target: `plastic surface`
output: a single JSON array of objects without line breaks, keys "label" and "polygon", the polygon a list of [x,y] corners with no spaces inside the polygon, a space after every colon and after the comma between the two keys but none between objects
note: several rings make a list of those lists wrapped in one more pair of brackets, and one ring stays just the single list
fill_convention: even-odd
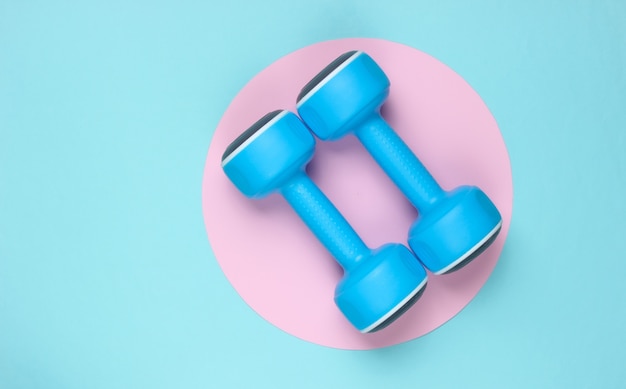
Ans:
[{"label": "plastic surface", "polygon": [[345,219],[326,197],[304,172],[300,172],[281,188],[281,193],[303,221],[339,263],[345,271],[355,267],[363,258],[370,255],[370,251]]},{"label": "plastic surface", "polygon": [[278,190],[313,233],[324,245],[345,270],[344,276],[335,291],[335,302],[346,318],[361,332],[370,332],[387,325],[399,316],[394,314],[402,310],[404,306],[414,302],[413,298],[426,287],[426,273],[407,247],[397,244],[388,244],[374,251],[369,249],[335,207],[302,170],[313,155],[315,143],[313,137],[296,115],[285,110],[277,114],[266,115],[254,124],[227,147],[222,159],[222,169],[237,188],[248,197],[257,198]]},{"label": "plastic surface", "polygon": [[411,203],[422,213],[426,212],[446,195],[431,175],[424,165],[417,160],[414,154],[408,147],[388,125],[376,111],[361,124],[355,134],[372,156],[404,194]]},{"label": "plastic surface", "polygon": [[501,216],[493,203],[477,188],[472,189],[472,193],[481,192],[477,196],[464,196],[461,202],[457,196],[445,194],[413,152],[381,117],[379,111],[389,94],[390,83],[388,77],[370,56],[359,50],[330,73],[325,68],[319,73],[328,75],[324,78],[316,76],[318,82],[297,104],[299,114],[311,130],[323,140],[335,140],[352,131],[379,164],[418,210],[420,214],[409,234],[408,243],[424,265],[436,275],[454,270],[455,266],[468,258],[473,258],[472,253],[491,243],[489,234],[497,234],[501,225]]},{"label": "plastic surface", "polygon": [[[330,347],[349,349],[370,349],[384,347],[417,338],[437,328],[456,315],[474,298],[497,264],[507,236],[512,210],[512,179],[508,153],[497,123],[480,97],[457,73],[436,59],[412,47],[379,39],[344,39],[315,44],[280,58],[253,78],[235,97],[218,124],[207,155],[203,184],[203,213],[210,245],[221,269],[244,303],[278,329],[306,341]],[[280,195],[272,195],[253,202],[240,193],[223,173],[220,163],[223,152],[242,131],[268,112],[281,108],[296,109],[295,98],[301,89],[319,70],[343,53],[354,49],[365,50],[376,58],[393,85],[392,92],[382,111],[387,121],[424,163],[445,190],[469,183],[481,187],[495,203],[504,217],[502,231],[486,251],[464,268],[445,277],[430,277],[426,290],[417,303],[385,331],[362,335],[345,319],[333,301],[333,294],[344,273],[325,248],[310,232]],[[337,207],[362,239],[370,247],[378,247],[388,242],[403,242],[416,216],[416,211],[365,150],[355,137],[346,137],[336,142],[317,142],[315,155],[307,168],[307,173]]]}]

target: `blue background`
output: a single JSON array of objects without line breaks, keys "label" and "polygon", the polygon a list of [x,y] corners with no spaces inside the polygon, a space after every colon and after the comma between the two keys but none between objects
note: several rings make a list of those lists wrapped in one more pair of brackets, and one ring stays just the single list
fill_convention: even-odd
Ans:
[{"label": "blue background", "polygon": [[[626,387],[626,155],[626,1],[338,1],[334,0],[241,2],[157,1],[0,1],[0,6],[0,389],[17,388],[396,387],[588,387],[607,388]],[[514,211],[510,233],[498,266],[475,300],[453,320],[425,337],[397,346],[369,352],[342,351],[310,344],[286,334],[261,319],[238,296],[222,274],[206,238],[201,209],[201,184],[205,159],[213,131],[230,101],[251,77],[283,55],[318,41],[344,37],[379,37],[407,44],[435,56],[465,78],[481,95],[499,123],[511,157],[514,185]]]}]

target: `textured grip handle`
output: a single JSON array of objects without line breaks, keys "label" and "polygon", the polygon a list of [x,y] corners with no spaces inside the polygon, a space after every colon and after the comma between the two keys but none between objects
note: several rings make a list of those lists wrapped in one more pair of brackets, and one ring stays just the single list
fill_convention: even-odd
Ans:
[{"label": "textured grip handle", "polygon": [[381,167],[415,207],[422,213],[445,194],[428,171],[404,142],[395,132],[377,113],[376,115],[364,122],[355,132],[357,137]]},{"label": "textured grip handle", "polygon": [[296,176],[282,188],[281,192],[287,201],[310,229],[340,264],[346,270],[352,267],[363,257],[369,255],[370,251],[346,220],[329,200],[306,174],[302,172]]}]

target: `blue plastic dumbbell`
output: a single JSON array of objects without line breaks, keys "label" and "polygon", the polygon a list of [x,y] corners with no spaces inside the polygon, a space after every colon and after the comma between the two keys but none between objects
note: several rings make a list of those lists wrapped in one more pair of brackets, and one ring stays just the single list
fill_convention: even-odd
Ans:
[{"label": "blue plastic dumbbell", "polygon": [[222,167],[227,176],[244,195],[253,198],[263,197],[274,191],[280,192],[291,206],[344,269],[344,276],[335,289],[335,302],[343,314],[360,332],[367,333],[382,329],[395,320],[419,299],[427,284],[427,274],[408,248],[399,244],[387,244],[375,250],[369,249],[330,201],[306,174],[305,167],[313,156],[315,144],[313,136],[296,115],[290,112],[278,110],[267,114],[255,123],[228,146],[222,157]]},{"label": "blue plastic dumbbell", "polygon": [[380,108],[389,94],[390,82],[384,72],[370,56],[361,51],[351,51],[340,56],[327,66],[303,88],[297,99],[298,113],[307,126],[322,140],[334,140],[353,132],[378,163],[419,211],[418,218],[409,231],[408,243],[425,267],[436,274],[444,274],[458,269],[466,265],[493,242],[501,228],[501,215],[485,193],[475,186],[462,186],[450,192],[443,191],[420,161],[380,115]]}]

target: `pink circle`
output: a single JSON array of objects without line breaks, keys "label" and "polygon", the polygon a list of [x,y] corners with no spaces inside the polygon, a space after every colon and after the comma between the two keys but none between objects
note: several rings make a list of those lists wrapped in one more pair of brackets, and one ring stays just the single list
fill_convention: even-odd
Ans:
[{"label": "pink circle", "polygon": [[[347,349],[370,349],[388,346],[417,338],[441,326],[467,305],[486,281],[497,262],[508,232],[512,211],[512,178],[508,154],[497,124],[478,94],[455,72],[432,57],[408,46],[379,39],[342,39],[314,44],[283,57],[255,76],[234,99],[218,125],[208,152],[203,181],[203,211],[208,236],[216,257],[226,276],[246,303],[270,323],[299,338],[325,346]],[[220,167],[221,155],[230,142],[264,114],[275,109],[287,109],[295,112],[295,100],[301,88],[319,71],[340,54],[351,50],[364,50],[379,63],[391,80],[390,96],[382,111],[383,115],[427,167],[443,188],[448,190],[463,184],[478,185],[493,200],[503,216],[502,231],[496,240],[483,254],[462,270],[445,276],[430,276],[428,286],[423,296],[407,313],[386,329],[373,334],[361,334],[348,323],[333,302],[334,289],[342,274],[340,268],[278,193],[261,200],[251,200],[243,196],[226,177]],[[375,248],[386,242],[406,243],[407,231],[418,214],[353,136],[336,142],[318,142],[316,155],[307,169],[310,175],[343,214],[369,247]]]}]

